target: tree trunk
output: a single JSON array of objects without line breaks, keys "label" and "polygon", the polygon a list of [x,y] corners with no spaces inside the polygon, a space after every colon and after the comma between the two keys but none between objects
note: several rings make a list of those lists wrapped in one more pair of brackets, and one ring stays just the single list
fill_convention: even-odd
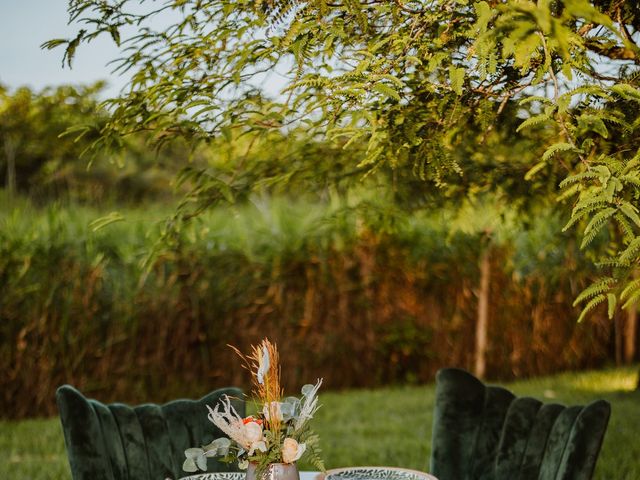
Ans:
[{"label": "tree trunk", "polygon": [[625,343],[624,354],[624,360],[626,364],[632,364],[636,357],[637,327],[637,304],[635,303],[629,307],[627,314],[625,325],[624,339]]},{"label": "tree trunk", "polygon": [[475,369],[474,373],[479,378],[484,378],[486,371],[486,356],[488,332],[489,303],[491,270],[489,248],[488,246],[483,252],[480,261],[480,289],[478,295],[478,304],[476,330],[476,334]]},{"label": "tree trunk", "polygon": [[16,190],[16,178],[15,155],[16,150],[14,141],[9,137],[5,137],[4,148],[5,152],[5,156],[7,164],[6,181],[6,186],[7,192],[10,198],[14,197]]},{"label": "tree trunk", "polygon": [[615,361],[617,366],[622,365],[623,361],[623,326],[622,317],[620,314],[616,314],[613,319],[615,348]]}]

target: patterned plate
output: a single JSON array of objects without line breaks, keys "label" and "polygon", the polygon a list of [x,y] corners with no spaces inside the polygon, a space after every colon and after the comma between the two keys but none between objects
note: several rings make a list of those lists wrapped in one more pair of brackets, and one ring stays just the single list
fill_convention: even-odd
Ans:
[{"label": "patterned plate", "polygon": [[218,472],[216,473],[208,473],[198,474],[186,477],[181,478],[181,480],[245,480],[246,476],[246,472]]},{"label": "patterned plate", "polygon": [[[388,467],[348,467],[350,468],[331,469],[326,472],[325,480],[438,480],[434,476],[419,471],[400,468]],[[245,480],[246,476],[245,472],[219,472],[217,473],[204,473],[181,478],[181,480]],[[317,480],[319,477],[319,472],[308,472],[304,471],[300,473],[301,480]]]},{"label": "patterned plate", "polygon": [[[246,476],[246,472],[220,472],[218,473],[203,473],[181,478],[180,480],[245,480]],[[319,472],[300,471],[300,480],[319,480]]]},{"label": "patterned plate", "polygon": [[327,470],[325,480],[437,480],[436,477],[423,472],[401,468],[387,467],[352,467],[348,468]]}]

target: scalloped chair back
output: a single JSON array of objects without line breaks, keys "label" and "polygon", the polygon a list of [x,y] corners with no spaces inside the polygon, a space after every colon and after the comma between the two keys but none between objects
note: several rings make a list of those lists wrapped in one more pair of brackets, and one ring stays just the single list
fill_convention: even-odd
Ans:
[{"label": "scalloped chair back", "polygon": [[585,406],[564,406],[557,404],[544,404],[536,399],[516,396],[504,388],[486,385],[465,370],[449,368],[438,371],[436,378],[436,391],[430,472],[440,480],[591,480],[610,415],[610,404],[602,399]]},{"label": "scalloped chair back", "polygon": [[[224,434],[208,421],[206,405],[214,406],[224,394],[232,398],[232,404],[241,416],[245,416],[245,406],[241,390],[234,388],[219,389],[198,400],[176,400],[163,405],[147,404],[131,407],[122,403],[104,404],[92,399],[88,399],[72,386],[65,385],[58,388],[56,395],[73,480],[156,480],[175,479],[189,475],[182,471],[185,449],[205,445]],[[208,471],[230,471],[230,466],[209,458]]]}]

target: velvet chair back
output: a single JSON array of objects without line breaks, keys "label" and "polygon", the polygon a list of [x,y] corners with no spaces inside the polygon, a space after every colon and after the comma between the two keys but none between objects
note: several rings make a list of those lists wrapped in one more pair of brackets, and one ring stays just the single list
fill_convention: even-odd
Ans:
[{"label": "velvet chair back", "polygon": [[602,399],[585,406],[564,406],[557,404],[544,404],[536,399],[516,396],[505,388],[486,386],[467,371],[449,368],[438,371],[436,379],[436,392],[430,472],[440,480],[591,480],[610,415],[610,404]]},{"label": "velvet chair back", "polygon": [[[132,407],[120,403],[104,404],[92,399],[87,399],[75,388],[65,385],[57,390],[56,397],[72,474],[74,480],[156,480],[175,479],[189,475],[182,471],[185,448],[204,446],[223,434],[207,418],[208,411],[206,405],[214,406],[223,395],[228,395],[239,414],[245,416],[245,407],[241,391],[234,388],[219,389],[198,400],[176,400],[163,405],[148,404]],[[209,458],[209,471],[230,471],[230,466]]]}]

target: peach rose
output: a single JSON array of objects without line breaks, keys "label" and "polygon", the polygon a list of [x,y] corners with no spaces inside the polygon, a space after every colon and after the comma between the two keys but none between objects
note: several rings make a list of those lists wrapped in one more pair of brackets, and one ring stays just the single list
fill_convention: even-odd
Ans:
[{"label": "peach rose", "polygon": [[286,438],[283,443],[282,452],[282,459],[284,463],[293,463],[299,459],[305,451],[306,447],[305,443],[299,444],[294,438]]}]

